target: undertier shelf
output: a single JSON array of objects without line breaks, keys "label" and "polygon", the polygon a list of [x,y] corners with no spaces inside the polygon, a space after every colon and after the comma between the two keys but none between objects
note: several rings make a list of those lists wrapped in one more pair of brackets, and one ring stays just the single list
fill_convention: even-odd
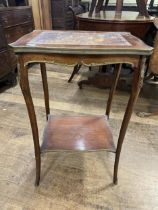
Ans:
[{"label": "undertier shelf", "polygon": [[44,130],[43,141],[41,148],[42,152],[46,151],[67,150],[86,151],[101,150],[105,150],[113,152],[115,152],[115,147],[113,141],[112,133],[106,116],[95,116],[91,115],[85,116],[57,116],[49,115],[48,121]]}]

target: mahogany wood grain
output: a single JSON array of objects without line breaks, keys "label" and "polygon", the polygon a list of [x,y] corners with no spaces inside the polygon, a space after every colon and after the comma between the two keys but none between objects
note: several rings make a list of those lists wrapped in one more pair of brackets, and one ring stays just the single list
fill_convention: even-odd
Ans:
[{"label": "mahogany wood grain", "polygon": [[45,129],[43,138],[42,151],[62,150],[66,150],[91,151],[101,149],[109,151],[115,152],[115,147],[113,141],[112,133],[110,129],[108,121],[106,116],[55,116],[51,115],[53,116],[49,116],[48,123]]}]

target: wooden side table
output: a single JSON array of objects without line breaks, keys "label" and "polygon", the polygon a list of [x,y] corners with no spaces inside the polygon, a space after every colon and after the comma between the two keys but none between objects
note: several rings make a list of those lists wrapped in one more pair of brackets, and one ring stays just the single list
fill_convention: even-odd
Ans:
[{"label": "wooden side table", "polygon": [[[115,158],[113,182],[117,184],[117,175],[120,155],[123,142],[130,119],[132,114],[133,108],[141,88],[143,80],[145,59],[152,53],[152,48],[146,45],[140,40],[129,33],[121,32],[97,32],[61,31],[35,31],[27,35],[26,35],[11,45],[18,56],[18,58],[20,65],[19,72],[21,89],[27,106],[33,136],[36,164],[36,185],[39,185],[41,166],[41,152],[48,151],[55,151],[62,150],[71,151],[69,150],[83,151],[104,150],[115,153]],[[51,116],[49,106],[49,97],[45,63],[59,63],[60,64],[75,65],[79,64],[91,66],[93,65],[116,64],[113,84],[111,88],[107,104],[106,115],[100,116],[94,116],[90,115],[86,116]],[[115,91],[121,68],[121,63],[129,63],[133,65],[134,71],[133,83],[131,93],[122,123],[118,140],[117,147],[115,148],[113,141],[111,130],[108,124],[108,120],[110,112],[113,96]],[[40,148],[39,139],[38,127],[33,103],[29,87],[28,72],[28,63],[39,62],[41,67],[41,72],[45,99],[46,117],[47,121],[43,137],[43,142]]]}]

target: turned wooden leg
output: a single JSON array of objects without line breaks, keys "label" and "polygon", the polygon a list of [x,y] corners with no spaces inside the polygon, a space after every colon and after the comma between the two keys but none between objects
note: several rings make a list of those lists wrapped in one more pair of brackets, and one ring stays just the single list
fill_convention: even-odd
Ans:
[{"label": "turned wooden leg", "polygon": [[111,107],[113,98],[117,85],[119,79],[120,71],[121,73],[122,64],[116,64],[115,67],[114,76],[112,86],[110,90],[108,99],[107,103],[106,114],[108,117],[109,118]]},{"label": "turned wooden leg", "polygon": [[39,140],[39,136],[37,123],[35,111],[30,90],[28,76],[28,71],[27,66],[24,65],[23,58],[21,57],[19,57],[20,68],[19,69],[20,75],[19,79],[20,81],[20,85],[22,92],[23,95],[26,103],[26,105],[28,112],[29,117],[32,130],[33,139],[34,145],[35,156],[36,162],[36,178],[35,185],[39,185],[40,180],[41,162],[40,149]]},{"label": "turned wooden leg", "polygon": [[45,63],[40,63],[41,71],[42,80],[43,86],[44,95],[45,103],[46,117],[47,121],[48,119],[48,115],[50,114],[49,99],[49,93],[47,80],[47,76],[46,67]]},{"label": "turned wooden leg", "polygon": [[74,75],[78,73],[82,65],[77,64],[74,68],[74,69],[68,81],[70,83],[72,80],[74,76]]},{"label": "turned wooden leg", "polygon": [[118,177],[117,179],[119,161],[121,151],[123,142],[126,132],[128,126],[133,110],[134,106],[138,96],[143,83],[144,70],[145,64],[145,57],[141,57],[140,60],[139,64],[137,68],[135,68],[134,73],[132,85],[132,88],[130,97],[128,103],[123,120],[120,131],[117,146],[115,160],[114,168],[113,183],[116,184],[117,184]]}]

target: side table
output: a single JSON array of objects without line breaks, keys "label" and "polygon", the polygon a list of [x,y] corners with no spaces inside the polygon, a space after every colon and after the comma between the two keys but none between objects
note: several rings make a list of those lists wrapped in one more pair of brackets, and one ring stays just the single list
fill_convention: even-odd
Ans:
[{"label": "side table", "polygon": [[[115,153],[115,159],[113,180],[114,184],[117,184],[117,175],[120,155],[123,142],[136,100],[140,91],[143,82],[144,68],[146,57],[152,53],[152,48],[143,43],[143,42],[129,33],[125,32],[98,32],[76,31],[42,31],[38,30],[24,36],[14,43],[10,45],[18,56],[20,66],[19,71],[20,86],[25,100],[30,120],[32,131],[34,145],[36,164],[36,180],[35,184],[39,185],[40,180],[41,162],[41,153],[45,151],[68,151],[72,150],[79,151],[89,151],[104,150]],[[49,99],[46,69],[45,63],[51,63],[71,65],[85,65],[89,66],[98,65],[116,64],[115,75],[114,73],[113,84],[110,91],[107,104],[106,115],[103,112],[103,116],[94,116],[90,115],[86,116],[50,116]],[[131,93],[127,106],[121,127],[117,145],[116,148],[113,142],[112,134],[108,122],[112,101],[120,73],[122,63],[132,64],[134,69],[134,74]],[[38,126],[36,118],[34,105],[32,99],[29,86],[28,71],[28,63],[40,62],[43,85],[47,121],[44,133],[43,142],[40,148],[39,139]]]}]

